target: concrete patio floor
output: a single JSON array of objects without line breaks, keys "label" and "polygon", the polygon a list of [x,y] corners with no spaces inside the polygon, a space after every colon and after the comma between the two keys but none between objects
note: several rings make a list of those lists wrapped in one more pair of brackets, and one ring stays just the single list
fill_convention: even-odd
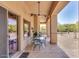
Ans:
[{"label": "concrete patio floor", "polygon": [[[46,42],[46,46],[45,47],[41,47],[40,51],[37,46],[34,51],[33,49],[32,51],[32,45],[28,45],[25,50],[25,52],[29,52],[29,54],[28,58],[66,58],[71,57],[69,58],[73,57],[73,58],[77,57],[75,58],[79,57],[79,53],[78,50],[79,52],[78,47],[79,49],[78,44],[78,40],[79,39],[75,39],[75,34],[73,33],[67,34],[69,33],[64,33],[63,35],[59,34],[56,35],[58,35],[57,38],[58,41],[56,46],[55,44],[50,45],[49,40],[50,42],[49,38],[45,39],[48,40]],[[79,33],[76,34],[79,35]],[[79,38],[79,36],[77,37],[78,38]]]},{"label": "concrete patio floor", "polygon": [[45,47],[41,47],[39,51],[38,47],[35,48],[35,50],[32,50],[32,46],[27,47],[25,51],[25,52],[29,52],[29,54],[28,58],[68,58],[68,57],[63,50],[56,45],[55,44],[51,45],[47,42],[46,46]]}]

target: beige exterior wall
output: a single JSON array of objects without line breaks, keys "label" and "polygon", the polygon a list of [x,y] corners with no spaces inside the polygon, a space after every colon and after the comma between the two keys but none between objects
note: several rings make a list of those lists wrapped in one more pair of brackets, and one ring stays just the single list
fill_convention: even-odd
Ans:
[{"label": "beige exterior wall", "polygon": [[[31,15],[26,12],[29,10],[28,7],[23,3],[25,2],[0,2],[0,6],[4,7],[4,8],[13,13],[17,15],[18,17],[19,15],[19,36],[18,34],[19,40],[19,44],[20,50],[23,50],[25,47],[25,43],[27,42],[24,41],[23,34],[23,19],[24,19],[30,22],[31,23],[31,27],[29,28],[33,27],[33,17],[29,16]],[[32,35],[32,30],[31,33]],[[26,8],[26,9],[25,10],[25,8]]]},{"label": "beige exterior wall", "polygon": [[30,30],[31,34],[32,37],[33,35],[33,29],[31,28],[34,28],[34,17],[33,16],[29,17],[31,18],[30,23],[31,21],[31,25],[30,29],[32,30]]},{"label": "beige exterior wall", "polygon": [[49,18],[46,24],[47,36],[50,37],[50,20]]}]

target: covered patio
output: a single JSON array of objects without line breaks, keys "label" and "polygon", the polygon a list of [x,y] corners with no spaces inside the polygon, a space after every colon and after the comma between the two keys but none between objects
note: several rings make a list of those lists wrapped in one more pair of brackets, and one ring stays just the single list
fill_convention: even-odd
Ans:
[{"label": "covered patio", "polygon": [[[57,16],[61,10],[71,1],[15,1],[17,2],[13,1],[14,2],[8,1],[9,2],[4,1],[0,1],[0,47],[1,45],[0,50],[0,55],[1,59],[3,57],[9,58],[8,57],[15,58],[19,57],[18,58],[24,53],[28,53],[28,55],[27,56],[23,56],[21,57],[28,58],[26,57],[31,58],[66,58],[73,57],[73,56],[66,52],[65,51],[63,47],[63,46],[67,46],[68,45],[63,45],[64,43],[59,39],[62,39],[61,35],[58,34],[57,29]],[[42,45],[39,50],[39,48],[37,45],[33,51],[33,46],[32,42],[34,38],[34,34],[35,32],[40,33],[42,34],[40,34],[44,39],[45,37],[45,45]],[[78,57],[79,53],[75,54],[74,54],[74,57]],[[77,49],[76,52],[79,52]],[[79,42],[77,41],[76,41],[77,43]],[[79,49],[76,47],[75,47],[75,48]],[[73,54],[75,52],[71,53]],[[66,38],[68,39],[67,36]],[[69,49],[68,51],[70,51]]]}]

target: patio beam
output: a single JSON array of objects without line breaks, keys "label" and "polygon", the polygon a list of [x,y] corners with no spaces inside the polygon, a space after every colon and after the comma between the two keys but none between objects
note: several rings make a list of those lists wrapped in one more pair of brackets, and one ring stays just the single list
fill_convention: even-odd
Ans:
[{"label": "patio beam", "polygon": [[49,10],[47,20],[46,18],[46,22],[47,22],[51,14],[52,14],[58,3],[58,1],[56,1],[52,2],[52,3]]}]

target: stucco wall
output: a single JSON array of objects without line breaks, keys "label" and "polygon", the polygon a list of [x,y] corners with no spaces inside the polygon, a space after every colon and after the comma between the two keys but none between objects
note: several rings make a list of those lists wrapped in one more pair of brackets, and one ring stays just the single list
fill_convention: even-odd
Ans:
[{"label": "stucco wall", "polygon": [[50,20],[49,18],[46,24],[47,34],[49,38],[50,36]]},{"label": "stucco wall", "polygon": [[[26,45],[25,46],[26,43],[23,37],[23,19],[24,19],[30,22],[31,23],[31,27],[29,28],[33,27],[33,17],[31,17],[29,13],[28,14],[29,8],[27,7],[28,6],[23,3],[25,2],[0,2],[0,6],[4,7],[4,8],[13,13],[17,15],[18,17],[19,15],[19,26],[18,24],[19,28],[18,26],[19,32],[19,36],[18,34],[20,44],[19,42],[20,51],[21,50],[23,50],[24,49]],[[32,30],[31,33],[32,35]]]}]

